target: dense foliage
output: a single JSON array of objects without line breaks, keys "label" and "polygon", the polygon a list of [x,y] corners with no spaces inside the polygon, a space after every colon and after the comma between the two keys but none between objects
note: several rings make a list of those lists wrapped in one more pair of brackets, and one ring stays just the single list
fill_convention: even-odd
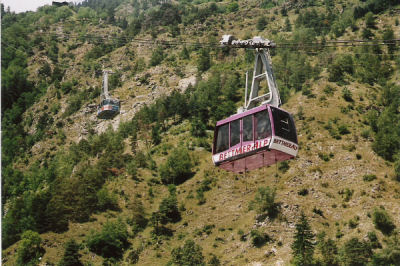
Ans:
[{"label": "dense foliage", "polygon": [[128,237],[127,225],[120,220],[105,223],[100,233],[91,232],[93,233],[88,237],[87,242],[89,249],[93,252],[106,258],[116,258],[118,259],[122,257],[125,249],[129,246]]}]

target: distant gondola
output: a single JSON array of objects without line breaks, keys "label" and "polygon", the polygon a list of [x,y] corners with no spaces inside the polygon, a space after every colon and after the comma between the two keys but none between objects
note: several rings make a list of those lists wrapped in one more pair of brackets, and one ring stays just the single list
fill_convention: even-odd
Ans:
[{"label": "distant gondola", "polygon": [[100,97],[101,100],[99,106],[98,104],[97,113],[97,117],[100,119],[111,119],[113,118],[120,113],[120,100],[111,98],[108,92],[108,74],[113,72],[107,70],[103,70],[103,91]]}]

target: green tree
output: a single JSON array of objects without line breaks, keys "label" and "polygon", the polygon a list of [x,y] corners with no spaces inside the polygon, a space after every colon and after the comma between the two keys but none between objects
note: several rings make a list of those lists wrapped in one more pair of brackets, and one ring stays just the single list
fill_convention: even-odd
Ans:
[{"label": "green tree", "polygon": [[159,124],[157,124],[152,127],[151,136],[153,145],[157,145],[161,143],[160,128]]},{"label": "green tree", "polygon": [[210,68],[211,64],[210,52],[209,49],[205,48],[202,48],[199,53],[199,55],[197,61],[197,68],[199,72],[203,72],[208,70]]},{"label": "green tree", "polygon": [[81,255],[79,252],[80,247],[74,239],[70,239],[66,244],[63,258],[59,262],[58,266],[83,266],[82,262],[80,261]]},{"label": "green tree", "polygon": [[150,59],[150,66],[155,66],[160,64],[164,58],[164,49],[160,46],[153,51],[153,52]]},{"label": "green tree", "polygon": [[194,266],[205,265],[204,257],[202,253],[202,248],[198,245],[192,240],[187,240],[184,245],[183,247],[174,248],[171,253],[172,258],[171,262],[178,265]]},{"label": "green tree", "polygon": [[294,241],[291,246],[293,253],[293,261],[295,265],[311,265],[313,260],[314,246],[315,245],[314,240],[314,235],[309,224],[306,216],[302,212],[299,221],[296,225],[296,232],[294,237]]},{"label": "green tree", "polygon": [[344,265],[358,266],[362,266],[367,264],[373,253],[369,243],[365,241],[361,241],[361,242],[356,238],[351,238],[351,239],[345,242],[345,243],[340,250],[339,253],[340,262]]},{"label": "green tree", "polygon": [[395,179],[400,182],[400,157],[395,163],[394,165],[395,175]]},{"label": "green tree", "polygon": [[265,16],[260,17],[257,21],[256,26],[257,30],[261,31],[264,30],[267,24],[267,20]]},{"label": "green tree", "polygon": [[336,243],[331,239],[325,240],[325,232],[318,234],[318,247],[321,253],[322,257],[322,265],[327,266],[335,266],[339,265],[338,258],[338,249]]},{"label": "green tree", "polygon": [[353,74],[354,70],[354,65],[353,60],[351,55],[343,55],[335,58],[333,63],[328,67],[328,71],[329,75],[328,80],[334,82],[343,81],[345,72],[346,73],[351,74]]},{"label": "green tree", "polygon": [[379,208],[375,208],[373,212],[372,219],[375,226],[378,229],[383,233],[386,235],[390,235],[395,228],[395,225],[392,220],[388,213],[383,209]]},{"label": "green tree", "polygon": [[375,266],[397,265],[399,265],[400,259],[400,242],[399,233],[395,232],[391,237],[386,240],[386,247],[379,252],[380,253],[375,253],[372,258],[372,265]]},{"label": "green tree", "polygon": [[269,187],[259,187],[257,193],[255,197],[255,200],[250,203],[250,208],[256,210],[258,214],[265,214],[272,218],[275,217],[278,212],[278,207],[279,205],[275,202],[276,190]]},{"label": "green tree", "polygon": [[178,206],[178,202],[176,196],[177,195],[171,195],[161,201],[158,212],[160,213],[162,218],[161,217],[160,223],[165,224],[169,222],[173,222],[173,223],[177,222],[181,220],[181,215]]},{"label": "green tree", "polygon": [[99,233],[92,232],[87,240],[87,245],[90,251],[91,251],[106,258],[113,258],[120,259],[123,254],[125,249],[129,246],[128,237],[128,233],[126,225],[120,220],[113,222],[107,222]]},{"label": "green tree", "polygon": [[178,147],[171,151],[171,155],[167,158],[167,162],[160,166],[160,175],[161,179],[164,184],[178,184],[182,183],[186,180],[193,175],[192,170],[193,164],[191,158],[187,149],[182,147]]},{"label": "green tree", "polygon": [[36,232],[29,230],[23,233],[21,239],[17,252],[17,265],[24,265],[22,266],[31,265],[36,265],[39,263],[39,259],[45,252],[41,245],[42,241],[40,235]]},{"label": "green tree", "polygon": [[127,205],[131,213],[130,221],[130,225],[133,227],[133,231],[136,232],[143,230],[146,226],[148,222],[143,204],[141,200],[137,197],[135,197],[131,204]]},{"label": "green tree", "polygon": [[375,18],[372,12],[368,12],[365,16],[365,22],[367,27],[370,28],[375,28],[376,26]]},{"label": "green tree", "polygon": [[118,202],[118,197],[116,193],[110,192],[112,193],[109,192],[107,187],[103,186],[97,193],[97,206],[98,210],[102,211],[111,210],[117,210],[119,209]]}]

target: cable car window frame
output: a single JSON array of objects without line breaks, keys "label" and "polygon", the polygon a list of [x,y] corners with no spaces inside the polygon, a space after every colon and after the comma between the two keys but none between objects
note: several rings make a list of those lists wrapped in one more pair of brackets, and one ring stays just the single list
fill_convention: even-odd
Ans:
[{"label": "cable car window frame", "polygon": [[241,134],[240,125],[241,119],[237,119],[237,120],[232,121],[229,123],[230,127],[230,131],[229,142],[230,146],[228,147],[232,147],[237,145],[241,143]]},{"label": "cable car window frame", "polygon": [[[267,138],[272,136],[272,130],[271,123],[268,110],[267,109],[256,113],[254,113],[254,134],[255,140],[259,140]],[[260,131],[259,125],[261,125],[262,124],[258,122],[264,121],[266,122],[265,127],[266,130],[263,132]],[[263,118],[262,120],[257,117]]]},{"label": "cable car window frame", "polygon": [[[217,136],[215,142],[215,149],[216,153],[219,153],[225,151],[229,149],[229,141],[230,143],[229,136],[229,124],[231,123],[228,123],[218,126],[217,131]],[[220,143],[225,140],[226,143]],[[222,132],[222,130],[226,130],[226,132]],[[220,146],[224,144],[226,145],[222,146]],[[226,140],[227,138],[227,142]],[[222,134],[223,133],[225,134]]]},{"label": "cable car window frame", "polygon": [[[243,124],[242,135],[242,140],[243,142],[254,141],[254,121],[253,114],[251,114],[246,116],[241,119]],[[244,126],[248,124],[244,121],[247,120],[251,121],[250,122],[250,131],[245,129],[247,128]],[[247,137],[249,138],[244,138]],[[245,133],[246,131],[246,135]]]},{"label": "cable car window frame", "polygon": [[280,137],[297,144],[297,134],[292,116],[288,113],[280,109],[270,106],[272,117],[274,124],[274,132],[276,136]]}]

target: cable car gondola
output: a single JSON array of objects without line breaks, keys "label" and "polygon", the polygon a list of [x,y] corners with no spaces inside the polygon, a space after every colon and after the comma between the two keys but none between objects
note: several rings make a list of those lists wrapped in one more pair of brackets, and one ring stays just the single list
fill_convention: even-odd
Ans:
[{"label": "cable car gondola", "polygon": [[100,104],[98,106],[97,113],[97,117],[100,119],[111,119],[115,117],[116,115],[120,113],[120,101],[116,99],[111,98],[108,92],[108,74],[113,72],[107,70],[103,70],[103,92],[100,98],[101,98]]},{"label": "cable car gondola", "polygon": [[[278,107],[281,103],[272,68],[268,49],[275,46],[273,43],[260,37],[255,37],[251,40],[244,41],[236,40],[230,35],[224,35],[221,44],[231,46],[256,48],[256,54],[252,85],[248,103],[247,100],[247,75],[246,73],[245,107],[239,109],[238,113],[227,118],[217,122],[214,134],[214,139],[212,153],[212,159],[215,165],[226,170],[241,173],[247,171],[274,164],[278,162],[291,159],[297,156],[298,150],[297,134],[294,121],[291,114]],[[260,81],[266,79],[268,83],[269,92],[263,95],[258,96]],[[255,105],[261,102],[260,106]]]}]

